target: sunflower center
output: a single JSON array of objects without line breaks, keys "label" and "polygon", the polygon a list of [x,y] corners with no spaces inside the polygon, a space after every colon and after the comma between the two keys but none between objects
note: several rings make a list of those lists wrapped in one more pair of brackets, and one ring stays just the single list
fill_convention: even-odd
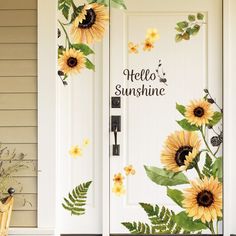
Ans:
[{"label": "sunflower center", "polygon": [[186,155],[187,157],[189,153],[193,151],[191,150],[194,149],[190,146],[183,146],[179,148],[175,155],[175,160],[178,166],[183,166],[186,159]]},{"label": "sunflower center", "polygon": [[70,57],[67,61],[67,65],[70,67],[74,67],[78,64],[78,60],[76,58],[72,57]]},{"label": "sunflower center", "polygon": [[201,192],[197,195],[197,201],[199,206],[207,207],[211,206],[214,201],[214,199],[213,194],[209,191],[205,190]]},{"label": "sunflower center", "polygon": [[79,23],[78,27],[84,29],[91,28],[95,22],[96,20],[96,14],[94,10],[93,9],[89,9],[85,11],[87,11],[87,13],[84,20],[80,23]]},{"label": "sunflower center", "polygon": [[202,107],[198,107],[194,109],[194,115],[197,117],[202,117],[204,114],[204,109]]}]

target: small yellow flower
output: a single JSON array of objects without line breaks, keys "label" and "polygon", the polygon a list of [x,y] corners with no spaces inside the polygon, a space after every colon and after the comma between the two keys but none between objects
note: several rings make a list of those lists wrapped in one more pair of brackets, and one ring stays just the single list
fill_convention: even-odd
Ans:
[{"label": "small yellow flower", "polygon": [[147,30],[146,39],[148,39],[152,42],[154,43],[155,41],[160,39],[160,36],[156,28],[151,28]]},{"label": "small yellow flower", "polygon": [[114,184],[113,189],[112,187],[112,191],[116,196],[120,196],[124,195],[126,191],[125,190],[124,186],[121,184]]},{"label": "small yellow flower", "polygon": [[154,44],[150,39],[146,39],[143,43],[144,47],[143,48],[144,51],[150,51],[154,48]]},{"label": "small yellow flower", "polygon": [[138,53],[138,49],[139,45],[137,44],[132,43],[134,42],[129,42],[128,45],[130,55],[132,53],[137,54]]},{"label": "small yellow flower", "polygon": [[129,165],[125,167],[124,170],[127,176],[130,175],[135,175],[136,172],[132,165]]},{"label": "small yellow flower", "polygon": [[86,147],[90,144],[90,140],[88,139],[84,139],[83,142],[83,146]]},{"label": "small yellow flower", "polygon": [[113,180],[115,184],[121,184],[119,185],[123,184],[124,177],[123,176],[121,173],[117,173],[119,174],[115,174]]},{"label": "small yellow flower", "polygon": [[81,156],[82,156],[82,150],[77,144],[76,146],[72,146],[69,152],[70,155],[74,158]]}]

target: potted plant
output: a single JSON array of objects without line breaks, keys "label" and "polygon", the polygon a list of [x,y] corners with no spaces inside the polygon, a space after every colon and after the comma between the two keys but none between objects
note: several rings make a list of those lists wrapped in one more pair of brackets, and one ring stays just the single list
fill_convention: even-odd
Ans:
[{"label": "potted plant", "polygon": [[0,236],[4,236],[8,235],[8,230],[12,213],[13,206],[14,200],[13,195],[15,191],[15,189],[11,187],[14,182],[18,184],[20,184],[13,176],[15,173],[23,169],[28,168],[24,163],[25,154],[21,153],[16,153],[15,149],[12,151],[7,148],[7,147],[0,144]]}]

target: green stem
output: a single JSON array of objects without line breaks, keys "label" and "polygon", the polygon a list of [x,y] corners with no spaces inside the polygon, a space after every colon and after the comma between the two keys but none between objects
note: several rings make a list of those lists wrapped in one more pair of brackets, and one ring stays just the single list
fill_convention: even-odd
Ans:
[{"label": "green stem", "polygon": [[208,144],[206,140],[206,137],[205,136],[202,128],[200,128],[200,131],[205,144],[207,148],[214,158],[216,158],[214,154]]},{"label": "green stem", "polygon": [[219,234],[219,228],[218,230],[219,226],[219,221],[217,219],[216,228],[216,234]]},{"label": "green stem", "polygon": [[213,226],[213,222],[211,221],[209,224],[209,229],[210,229],[212,234],[215,234],[215,231]]},{"label": "green stem", "polygon": [[58,21],[64,32],[66,36],[66,38],[69,44],[69,49],[72,45],[72,43],[70,41],[69,37],[65,28],[63,24],[58,20]]},{"label": "green stem", "polygon": [[203,179],[203,175],[202,175],[198,165],[196,162],[196,165],[194,167],[197,172],[200,179]]},{"label": "green stem", "polygon": [[217,154],[219,150],[221,145],[219,145],[217,149],[214,153],[214,156],[216,156],[216,154]]}]

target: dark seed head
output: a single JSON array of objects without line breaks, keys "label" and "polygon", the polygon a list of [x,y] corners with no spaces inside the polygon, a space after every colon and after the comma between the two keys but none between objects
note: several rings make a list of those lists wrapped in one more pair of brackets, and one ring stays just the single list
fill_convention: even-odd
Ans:
[{"label": "dark seed head", "polygon": [[179,166],[183,166],[186,159],[186,155],[187,157],[191,151],[192,153],[192,150],[193,148],[189,146],[182,146],[184,147],[180,147],[176,153],[175,156],[175,160],[177,165]]},{"label": "dark seed head", "polygon": [[197,201],[199,206],[208,207],[209,207],[214,203],[214,199],[213,195],[210,191],[204,190],[198,194],[197,197]]},{"label": "dark seed head", "polygon": [[213,104],[216,102],[212,99],[210,98],[206,100],[209,102],[207,103]]},{"label": "dark seed head", "polygon": [[59,30],[58,28],[57,37],[60,38],[61,34],[60,28]]},{"label": "dark seed head", "polygon": [[64,76],[64,72],[59,70],[58,73],[59,76]]},{"label": "dark seed head", "polygon": [[94,24],[96,20],[96,14],[94,10],[93,9],[89,9],[88,8],[87,13],[84,20],[80,23],[79,23],[78,27],[83,29],[87,29],[92,27]]},{"label": "dark seed head", "polygon": [[202,107],[198,107],[194,109],[194,115],[197,117],[202,117],[204,114],[204,109]]},{"label": "dark seed head", "polygon": [[217,147],[222,143],[219,137],[220,136],[214,136],[211,138],[211,142],[212,146]]}]

